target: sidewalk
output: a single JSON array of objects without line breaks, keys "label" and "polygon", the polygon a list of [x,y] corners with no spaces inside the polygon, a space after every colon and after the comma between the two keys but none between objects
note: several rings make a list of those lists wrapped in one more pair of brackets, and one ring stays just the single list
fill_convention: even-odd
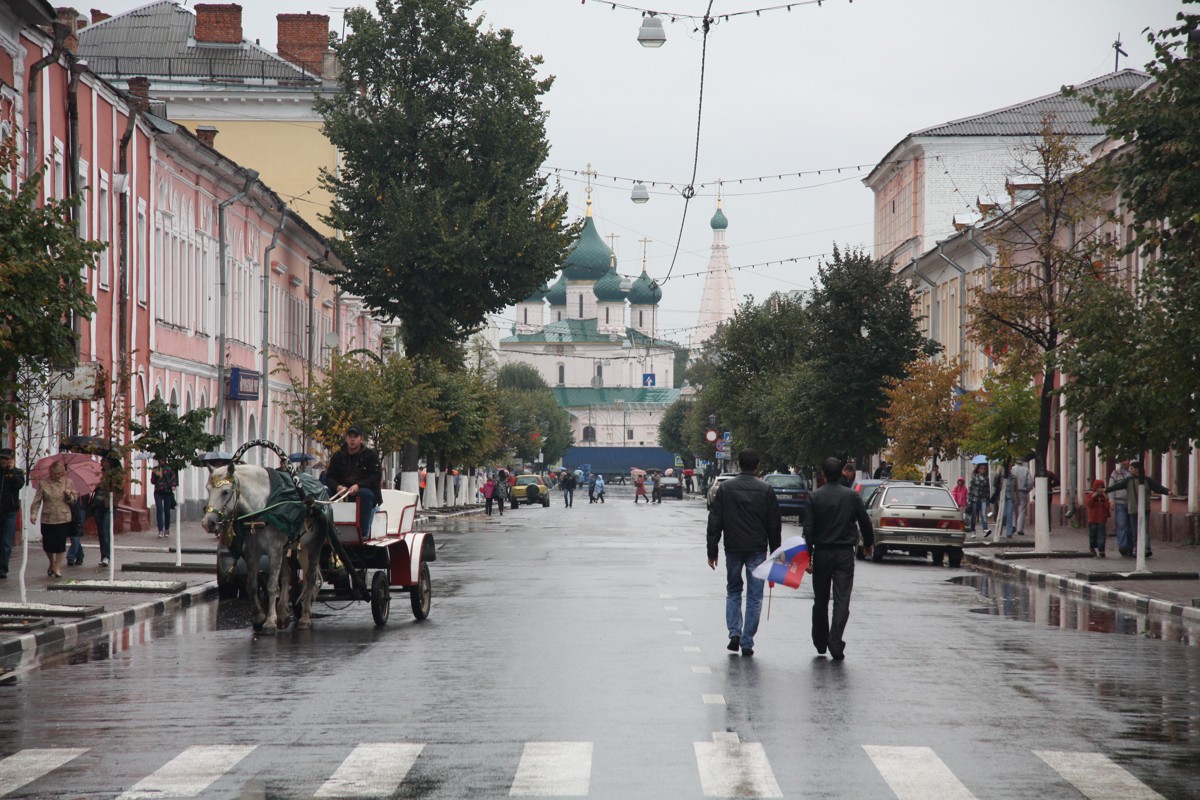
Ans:
[{"label": "sidewalk", "polygon": [[1095,600],[1130,607],[1140,612],[1152,612],[1200,622],[1200,547],[1152,540],[1153,557],[1146,560],[1146,574],[1135,574],[1136,558],[1120,557],[1110,525],[1105,558],[1090,557],[1087,528],[1055,527],[1050,532],[1050,553],[1036,553],[1033,549],[1033,528],[1029,525],[1025,536],[995,542],[968,537],[964,554],[964,566]]}]

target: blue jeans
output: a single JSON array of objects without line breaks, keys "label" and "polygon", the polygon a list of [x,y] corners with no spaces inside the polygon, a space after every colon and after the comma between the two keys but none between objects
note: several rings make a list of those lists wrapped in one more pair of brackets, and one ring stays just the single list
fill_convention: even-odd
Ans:
[{"label": "blue jeans", "polygon": [[377,504],[375,494],[372,490],[360,487],[355,496],[359,505],[359,511],[360,523],[363,539],[370,538],[375,509]]},{"label": "blue jeans", "polygon": [[988,502],[986,498],[982,498],[967,507],[969,530],[973,534],[976,530],[977,524],[981,523],[985,533],[987,529],[987,510]]},{"label": "blue jeans", "polygon": [[1128,503],[1116,502],[1114,506],[1114,512],[1117,542],[1119,553],[1128,554],[1133,552],[1133,544],[1136,534],[1136,517],[1130,518]]},{"label": "blue jeans", "polygon": [[[740,638],[740,643],[743,648],[753,648],[753,639],[759,624],[764,586],[765,582],[752,576],[751,572],[766,560],[766,552],[733,552],[725,551],[727,574],[726,620],[729,638]],[[742,603],[742,594],[744,582],[746,591],[745,619],[743,624]],[[746,575],[743,583],[743,570]]]},{"label": "blue jeans", "polygon": [[156,511],[156,522],[158,533],[165,533],[170,531],[171,523],[171,506],[174,500],[174,496],[172,492],[164,492],[155,491],[154,496]]},{"label": "blue jeans", "polygon": [[563,489],[564,499],[564,507],[573,507],[573,489]]},{"label": "blue jeans", "polygon": [[68,563],[82,563],[84,552],[82,542],[82,536],[71,534],[70,541],[66,556]]},{"label": "blue jeans", "polygon": [[93,512],[98,534],[101,558],[103,560],[111,558],[111,535],[109,510],[105,508],[95,507]]},{"label": "blue jeans", "polygon": [[1005,536],[1011,538],[1014,534],[1014,520],[1017,502],[1013,496],[1006,494],[1000,501],[1003,507],[1002,530]]},{"label": "blue jeans", "polygon": [[14,546],[16,526],[18,511],[0,513],[0,576],[7,576],[12,552]]}]

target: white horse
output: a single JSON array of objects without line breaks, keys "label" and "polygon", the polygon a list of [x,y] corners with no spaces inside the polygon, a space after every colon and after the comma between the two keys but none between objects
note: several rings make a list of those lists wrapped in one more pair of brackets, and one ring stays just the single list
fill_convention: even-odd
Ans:
[{"label": "white horse", "polygon": [[[270,503],[271,479],[268,469],[255,465],[232,464],[211,470],[207,484],[208,500],[202,523],[205,530],[215,534],[231,523],[242,538],[242,553],[247,565],[246,589],[254,608],[254,630],[270,635],[280,628],[286,628],[290,619],[289,596],[293,567],[299,567],[303,576],[298,629],[311,628],[311,606],[320,584],[320,557],[324,533],[320,520],[306,514],[299,536],[291,536],[271,525],[270,517],[260,514]],[[265,583],[266,601],[265,606],[258,594],[259,569],[264,556],[267,560]]]}]

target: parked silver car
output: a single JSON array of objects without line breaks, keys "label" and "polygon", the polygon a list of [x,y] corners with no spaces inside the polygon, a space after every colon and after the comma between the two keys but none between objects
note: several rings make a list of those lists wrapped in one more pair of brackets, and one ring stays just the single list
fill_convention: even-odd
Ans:
[{"label": "parked silver car", "polygon": [[706,496],[706,506],[710,509],[715,498],[717,489],[721,483],[738,475],[740,473],[723,473],[716,476],[711,487],[709,489]]},{"label": "parked silver car", "polygon": [[946,558],[952,568],[961,565],[965,535],[962,511],[945,486],[903,481],[890,481],[879,486],[867,504],[867,510],[874,528],[875,541],[871,560],[877,563],[889,552],[921,557],[929,553],[935,565],[941,565]]}]

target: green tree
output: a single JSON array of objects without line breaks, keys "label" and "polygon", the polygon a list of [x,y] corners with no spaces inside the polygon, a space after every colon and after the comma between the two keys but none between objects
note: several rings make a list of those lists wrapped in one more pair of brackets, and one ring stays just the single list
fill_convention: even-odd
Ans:
[{"label": "green tree", "polygon": [[686,468],[694,468],[696,459],[685,432],[685,424],[690,410],[694,403],[690,398],[680,398],[666,408],[658,425],[658,441],[659,445],[670,452],[680,455],[684,462]]},{"label": "green tree", "polygon": [[881,450],[886,441],[882,423],[887,381],[905,376],[905,367],[922,353],[931,354],[934,346],[920,335],[915,314],[912,288],[896,279],[890,262],[876,261],[859,249],[843,250],[835,246],[831,259],[820,266],[811,304],[807,308],[811,333],[806,345],[805,357],[792,374],[780,375],[774,393],[774,424],[791,432],[792,463],[818,463],[827,455],[850,456],[862,463],[867,456]]},{"label": "green tree", "polygon": [[[12,387],[20,375],[22,382],[47,373],[54,367],[70,367],[76,363],[79,336],[73,323],[92,317],[96,307],[83,276],[95,264],[95,258],[105,245],[99,242],[80,240],[75,233],[73,215],[80,197],[42,200],[42,184],[47,166],[42,165],[13,190],[7,181],[0,182],[0,378]],[[20,173],[15,133],[0,140],[0,172],[11,177]],[[18,420],[28,415],[30,408],[5,394],[0,395],[0,417]]]},{"label": "green tree", "polygon": [[1030,199],[1012,208],[1001,209],[999,222],[989,225],[989,239],[996,250],[996,264],[992,270],[990,285],[978,287],[971,293],[969,333],[972,339],[996,353],[1004,353],[1004,368],[1023,376],[1040,375],[1038,432],[1035,448],[1038,475],[1044,475],[1054,410],[1053,404],[1060,346],[1068,341],[1063,312],[1075,303],[1083,281],[1093,278],[1095,261],[1105,258],[1107,247],[1099,232],[1113,216],[1103,206],[1108,186],[1099,171],[1086,168],[1088,157],[1071,135],[1055,129],[1053,119],[1046,120],[1036,141],[1020,157],[1014,169],[1028,180]]},{"label": "green tree", "polygon": [[425,436],[421,442],[427,454],[435,457],[426,459],[427,463],[436,462],[442,470],[461,464],[471,466],[481,463],[495,454],[500,444],[500,419],[498,394],[494,385],[482,374],[466,369],[453,369],[437,363],[426,364],[424,372],[430,385],[437,393],[432,402],[432,407],[444,423],[443,429]]},{"label": "green tree", "polygon": [[524,363],[514,362],[505,365],[498,370],[496,376],[496,386],[500,389],[516,389],[524,391],[549,391],[549,386],[536,368]]},{"label": "green tree", "polygon": [[930,459],[935,468],[940,458],[955,458],[960,451],[960,443],[971,420],[959,410],[961,396],[958,392],[962,366],[956,361],[936,361],[930,358],[921,358],[906,366],[906,377],[890,379],[885,390],[888,400],[884,418],[884,431],[890,440],[892,458],[898,465],[923,465]]},{"label": "green tree", "polygon": [[514,388],[500,388],[499,393],[503,443],[507,450],[514,453],[523,463],[532,463],[541,460],[548,465],[558,461],[574,441],[570,428],[568,414],[559,406],[550,390],[531,391]]},{"label": "green tree", "polygon": [[409,356],[445,358],[450,348],[474,332],[490,314],[516,302],[555,273],[576,230],[563,224],[568,202],[560,191],[551,191],[538,171],[548,154],[542,98],[553,81],[535,76],[541,58],[527,56],[512,40],[512,31],[487,29],[467,16],[475,0],[376,0],[374,12],[355,7],[344,14],[349,33],[336,47],[340,70],[340,93],[317,102],[326,135],[340,152],[338,173],[324,173],[323,183],[335,196],[325,221],[343,235],[329,244],[348,269],[328,271],[343,290],[353,293],[383,317],[398,319],[405,351]]},{"label": "green tree", "polygon": [[1013,373],[988,375],[981,390],[970,393],[963,398],[961,411],[969,421],[961,441],[962,452],[987,456],[989,460],[1003,463],[1026,455],[1036,446],[1039,417],[1039,391],[1024,378]]},{"label": "green tree", "polygon": [[220,435],[206,433],[205,426],[216,410],[210,407],[197,408],[180,416],[177,404],[168,404],[157,396],[144,408],[145,424],[130,419],[127,426],[133,435],[132,448],[152,454],[158,465],[168,467],[178,472],[194,463],[200,455],[219,446],[223,440]]},{"label": "green tree", "polygon": [[[1088,395],[1081,372],[1076,374],[1075,385],[1064,387],[1075,410],[1104,433],[1106,450],[1130,452],[1130,435],[1143,443],[1136,451],[1182,446],[1200,434],[1200,327],[1193,323],[1200,311],[1200,170],[1195,169],[1200,148],[1200,49],[1190,41],[1200,27],[1200,14],[1179,12],[1179,25],[1147,34],[1155,59],[1145,67],[1155,83],[1138,91],[1126,90],[1089,98],[1110,136],[1127,144],[1106,162],[1106,172],[1119,187],[1121,201],[1132,217],[1134,238],[1125,251],[1142,253],[1141,277],[1122,273],[1116,263],[1113,278],[1127,284],[1141,285],[1124,299],[1102,286],[1090,286],[1095,303],[1072,320],[1097,338],[1094,344],[1083,343],[1073,353],[1072,366],[1104,382]],[[1096,320],[1124,311],[1126,327],[1106,332],[1087,316],[1097,314]],[[1119,407],[1125,408],[1128,431],[1122,432],[1108,422]],[[1118,330],[1122,335],[1112,355],[1100,351]],[[1096,376],[1094,365],[1104,361],[1111,370]],[[1107,309],[1098,305],[1108,296],[1115,305]],[[1194,6],[1198,0],[1183,0],[1183,5]]]}]

